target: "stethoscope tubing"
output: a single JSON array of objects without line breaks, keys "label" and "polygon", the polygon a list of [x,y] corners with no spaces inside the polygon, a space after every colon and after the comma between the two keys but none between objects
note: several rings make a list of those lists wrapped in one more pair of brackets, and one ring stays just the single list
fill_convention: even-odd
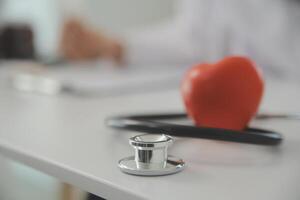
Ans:
[{"label": "stethoscope tubing", "polygon": [[233,142],[254,144],[265,145],[277,145],[281,143],[283,139],[282,134],[269,130],[260,129],[254,128],[248,128],[242,131],[231,130],[225,129],[205,127],[200,127],[184,125],[173,124],[164,122],[160,122],[157,120],[165,120],[185,118],[187,117],[186,114],[178,113],[176,114],[168,114],[146,115],[141,115],[123,116],[113,117],[106,120],[106,124],[110,127],[118,129],[135,131],[154,134],[167,134],[172,136],[181,137],[198,138]]}]

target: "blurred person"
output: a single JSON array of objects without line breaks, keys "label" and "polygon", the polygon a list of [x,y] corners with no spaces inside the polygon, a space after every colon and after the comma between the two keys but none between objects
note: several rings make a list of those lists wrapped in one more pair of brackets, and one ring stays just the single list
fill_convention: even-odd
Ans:
[{"label": "blurred person", "polygon": [[188,65],[199,62],[209,62],[218,60],[227,55],[232,54],[246,55],[255,60],[267,73],[279,76],[283,75],[290,76],[296,76],[300,74],[300,1],[296,0],[230,0],[226,1],[216,0],[180,0],[177,5],[177,14],[168,24],[160,25],[126,35],[116,39],[109,36],[104,33],[97,33],[90,27],[74,19],[66,22],[64,26],[60,48],[63,56],[67,59],[76,60],[102,58],[111,59],[119,63],[126,63],[131,65],[142,64],[153,65],[157,64],[174,65]]}]

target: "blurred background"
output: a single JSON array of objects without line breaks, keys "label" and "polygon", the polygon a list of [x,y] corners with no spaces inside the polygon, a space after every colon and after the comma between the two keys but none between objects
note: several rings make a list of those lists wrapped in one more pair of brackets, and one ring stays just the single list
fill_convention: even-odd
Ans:
[{"label": "blurred background", "polygon": [[94,26],[94,27],[108,31],[113,34],[121,34],[129,30],[153,24],[171,17],[174,13],[174,0],[166,0],[162,1],[158,0],[147,1],[131,0],[121,1],[117,0],[105,1],[90,0],[86,1],[80,0],[30,0],[26,1],[10,0],[0,0],[0,26],[2,31],[9,28],[22,29],[28,34],[32,34],[35,54],[38,58],[47,58],[57,56],[57,51],[62,27],[64,19],[75,16]]},{"label": "blurred background", "polygon": [[[28,59],[47,59],[50,57],[56,57],[63,21],[63,19],[73,16],[84,19],[89,23],[99,28],[103,28],[110,31],[114,34],[119,34],[130,29],[138,28],[170,18],[173,14],[173,6],[174,0],[153,0],[149,1],[145,0],[111,0],[107,1],[91,0],[28,0],[24,1],[16,0],[0,0],[0,33],[2,38],[0,44],[0,59],[17,59],[23,58]],[[39,200],[86,199],[87,196],[82,190],[73,187],[71,192],[67,186],[52,177],[16,162],[0,156],[0,199],[7,200]],[[9,48],[4,49],[5,42]],[[16,49],[11,49],[13,45]]]},{"label": "blurred background", "polygon": [[[267,75],[281,81],[299,80],[300,70],[300,2],[296,0],[250,0],[246,1],[232,0],[228,1],[202,0],[105,0],[0,0],[0,77],[7,68],[18,68],[18,73],[14,73],[12,78],[15,89],[24,91],[37,92],[47,94],[57,94],[64,86],[64,80],[77,82],[77,89],[93,89],[105,94],[107,87],[110,93],[113,87],[125,86],[141,86],[141,80],[147,82],[143,86],[153,85],[157,81],[160,88],[166,86],[160,82],[165,81],[176,87],[184,70],[193,64],[205,61],[215,61],[229,54],[246,55],[256,61]],[[79,189],[61,183],[54,178],[6,158],[0,155],[0,200],[16,200],[25,199],[35,200],[86,199],[87,194]],[[121,66],[126,62],[136,65],[140,63],[138,59],[146,61],[140,65],[148,65],[148,72],[112,67],[105,68],[110,64],[94,61],[100,58],[108,58]],[[171,73],[172,69],[177,65],[181,67],[179,72]],[[49,79],[43,81],[40,77],[49,77],[53,78],[49,89]],[[38,88],[30,83],[37,84],[35,77],[39,77]],[[140,33],[129,37],[130,33],[135,31]],[[121,88],[114,93],[119,93],[125,89]],[[65,23],[70,19],[74,20],[70,23]],[[83,65],[91,66],[84,69]],[[102,44],[97,47],[93,44]]]}]

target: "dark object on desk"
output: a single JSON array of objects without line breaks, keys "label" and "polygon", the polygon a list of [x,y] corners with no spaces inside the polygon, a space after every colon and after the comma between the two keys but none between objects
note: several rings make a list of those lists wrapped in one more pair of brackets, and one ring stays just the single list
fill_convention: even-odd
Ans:
[{"label": "dark object on desk", "polygon": [[89,192],[87,200],[105,200],[105,199],[90,193]]},{"label": "dark object on desk", "polygon": [[0,28],[0,58],[7,59],[34,59],[35,55],[34,44],[33,40],[34,38],[33,32],[30,26],[24,25],[8,25]]},{"label": "dark object on desk", "polygon": [[168,114],[146,115],[124,116],[117,117],[111,118],[106,121],[107,125],[113,128],[136,131],[141,132],[155,134],[167,134],[172,136],[183,137],[199,138],[206,139],[218,140],[243,143],[266,145],[277,145],[281,143],[282,139],[282,135],[278,133],[273,131],[253,128],[248,128],[242,131],[231,130],[227,129],[212,128],[206,127],[199,127],[169,123],[163,122],[162,120],[182,119],[187,118],[186,114],[182,113],[178,113],[176,114]]}]

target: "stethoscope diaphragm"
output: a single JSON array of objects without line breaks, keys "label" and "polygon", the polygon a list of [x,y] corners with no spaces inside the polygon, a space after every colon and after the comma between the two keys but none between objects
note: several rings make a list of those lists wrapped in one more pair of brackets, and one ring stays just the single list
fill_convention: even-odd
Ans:
[{"label": "stethoscope diaphragm", "polygon": [[184,169],[185,165],[184,161],[181,159],[173,156],[169,156],[167,151],[169,146],[173,144],[173,137],[166,135],[162,134],[160,135],[140,135],[133,137],[129,139],[129,144],[133,147],[135,151],[135,155],[121,159],[118,164],[120,170],[128,174],[143,176],[159,176],[173,174],[179,172]]}]

